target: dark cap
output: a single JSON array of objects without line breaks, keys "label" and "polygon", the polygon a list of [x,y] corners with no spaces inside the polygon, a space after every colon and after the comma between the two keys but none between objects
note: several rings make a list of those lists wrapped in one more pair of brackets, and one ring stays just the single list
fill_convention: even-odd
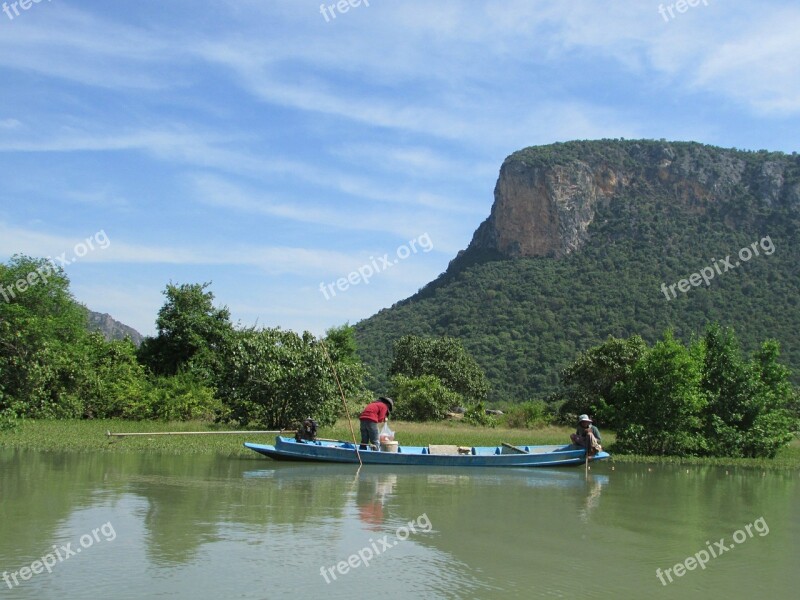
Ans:
[{"label": "dark cap", "polygon": [[394,400],[388,397],[379,397],[378,400],[384,402],[388,407],[390,413],[393,409]]}]

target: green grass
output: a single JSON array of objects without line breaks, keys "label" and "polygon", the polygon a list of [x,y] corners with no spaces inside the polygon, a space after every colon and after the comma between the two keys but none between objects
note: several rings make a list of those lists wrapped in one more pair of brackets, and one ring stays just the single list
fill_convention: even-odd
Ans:
[{"label": "green grass", "polygon": [[274,439],[274,435],[261,434],[166,436],[111,438],[106,436],[107,430],[116,433],[127,432],[212,431],[220,428],[198,421],[165,423],[161,422],[110,420],[78,420],[40,421],[24,420],[15,431],[0,431],[0,448],[12,448],[49,451],[110,452],[148,452],[168,454],[213,454],[227,456],[251,456],[256,454],[242,446],[244,440],[267,443]]},{"label": "green grass", "polygon": [[616,462],[629,463],[700,465],[704,465],[766,469],[800,469],[800,439],[795,438],[790,444],[779,451],[776,457],[772,459],[764,458],[699,457],[651,456],[613,454],[613,458]]},{"label": "green grass", "polygon": [[[275,434],[196,435],[186,436],[141,436],[122,438],[108,438],[106,432],[145,432],[216,431],[221,427],[198,421],[165,423],[112,420],[81,421],[77,420],[51,421],[24,420],[15,431],[0,431],[0,448],[11,448],[52,451],[182,454],[186,455],[199,454],[258,458],[256,454],[241,445],[246,441],[272,443]],[[565,444],[574,428],[553,426],[534,429],[488,428],[475,427],[462,422],[418,423],[393,421],[389,424],[395,432],[395,438],[403,445],[452,444],[466,446],[492,446],[506,442],[514,445],[529,444]],[[613,460],[626,463],[685,464],[787,469],[800,469],[800,440],[796,439],[773,459],[700,458],[656,457],[617,454],[613,452],[614,433],[602,432],[604,445],[612,450]],[[352,440],[347,421],[341,420],[331,427],[321,428],[317,435],[322,438]],[[353,424],[355,436],[359,439],[359,424],[357,420]]]}]

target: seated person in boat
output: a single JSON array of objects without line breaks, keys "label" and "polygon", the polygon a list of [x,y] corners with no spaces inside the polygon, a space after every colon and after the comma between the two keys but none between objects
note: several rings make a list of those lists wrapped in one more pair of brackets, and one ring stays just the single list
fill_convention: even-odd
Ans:
[{"label": "seated person in boat", "polygon": [[591,456],[598,453],[603,450],[600,443],[601,437],[598,428],[594,426],[590,418],[585,413],[579,416],[579,423],[576,432],[570,436],[573,444],[585,448],[589,448]]},{"label": "seated person in boat", "polygon": [[393,399],[386,397],[381,397],[367,405],[359,417],[360,421],[361,441],[360,449],[364,450],[367,449],[366,444],[373,444],[377,449],[379,442],[379,433],[378,424],[385,422],[386,418],[393,408]]}]

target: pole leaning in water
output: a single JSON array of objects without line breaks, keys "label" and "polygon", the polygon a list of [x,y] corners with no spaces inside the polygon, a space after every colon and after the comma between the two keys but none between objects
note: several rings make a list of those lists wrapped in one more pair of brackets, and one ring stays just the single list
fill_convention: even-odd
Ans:
[{"label": "pole leaning in water", "polygon": [[333,362],[323,341],[320,339],[320,344],[329,362],[343,402],[355,450],[359,463],[359,470],[363,464],[359,451],[359,446],[356,442],[355,435],[345,397]]},{"label": "pole leaning in water", "polygon": [[588,477],[589,450],[588,444],[587,444],[585,460],[585,473]]}]

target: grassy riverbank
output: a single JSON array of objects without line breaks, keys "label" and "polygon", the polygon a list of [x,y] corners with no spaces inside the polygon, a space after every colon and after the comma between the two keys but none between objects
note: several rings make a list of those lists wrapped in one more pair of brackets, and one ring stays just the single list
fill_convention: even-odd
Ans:
[{"label": "grassy riverbank", "polygon": [[[147,452],[171,454],[211,454],[261,459],[257,455],[241,446],[246,441],[272,443],[275,434],[195,435],[172,436],[164,435],[109,438],[105,432],[151,432],[218,431],[218,427],[199,421],[165,423],[112,420],[80,421],[37,421],[25,420],[15,431],[0,431],[0,448],[10,448],[51,451],[110,452]],[[390,423],[402,445],[426,445],[430,443],[484,446],[498,445],[503,442],[514,444],[561,444],[568,440],[574,428],[549,426],[537,429],[479,428],[460,422],[414,423],[397,421]],[[800,440],[796,439],[789,447],[782,449],[775,459],[747,459],[648,457],[613,453],[613,461],[662,464],[691,464],[765,468],[792,469],[800,468]],[[348,440],[352,437],[346,420],[340,420],[335,426],[319,430],[319,437]],[[614,433],[603,432],[604,445],[613,452]],[[359,435],[356,421],[355,436]]]}]

